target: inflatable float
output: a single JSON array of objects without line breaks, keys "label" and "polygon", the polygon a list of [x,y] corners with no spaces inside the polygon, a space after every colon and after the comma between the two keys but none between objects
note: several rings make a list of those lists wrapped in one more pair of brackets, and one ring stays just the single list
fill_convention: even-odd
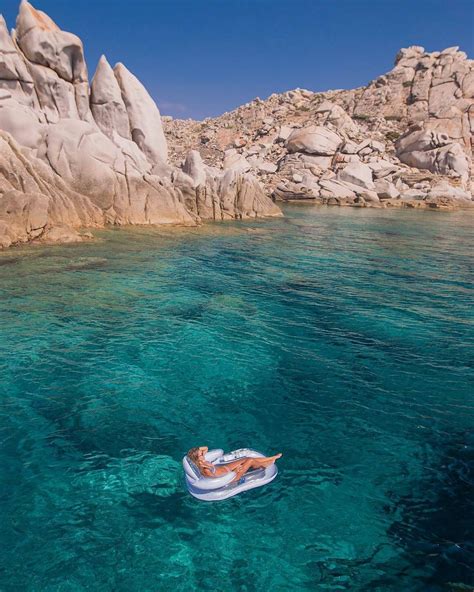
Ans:
[{"label": "inflatable float", "polygon": [[[275,463],[266,468],[261,468],[249,471],[237,482],[232,482],[235,476],[235,472],[231,471],[219,477],[204,477],[196,466],[186,455],[183,459],[186,483],[189,493],[197,499],[207,501],[220,501],[254,488],[262,486],[272,481],[279,474]],[[249,458],[257,458],[266,456],[259,452],[248,448],[243,448],[225,454],[221,448],[208,451],[205,455],[205,459],[216,466],[225,464],[244,457]]]}]

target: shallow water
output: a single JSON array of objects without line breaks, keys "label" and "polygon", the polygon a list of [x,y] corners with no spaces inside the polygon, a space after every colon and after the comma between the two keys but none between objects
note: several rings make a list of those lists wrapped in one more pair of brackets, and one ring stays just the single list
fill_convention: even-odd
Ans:
[{"label": "shallow water", "polygon": [[[25,247],[0,253],[0,590],[5,591],[295,591],[449,591],[474,586],[473,507],[474,413],[472,217],[451,213],[289,207],[285,219],[209,225],[195,231],[117,230],[103,231],[99,242],[56,247]],[[209,504],[191,499],[182,484],[181,457],[189,447],[204,444],[229,450],[247,445],[269,453],[283,451],[279,477],[271,484],[220,503]]]}]

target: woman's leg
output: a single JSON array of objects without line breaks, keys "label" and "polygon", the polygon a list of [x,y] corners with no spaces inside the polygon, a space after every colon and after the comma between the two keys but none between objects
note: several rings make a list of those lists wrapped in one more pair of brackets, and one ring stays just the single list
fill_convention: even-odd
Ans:
[{"label": "woman's leg", "polygon": [[268,464],[271,464],[278,459],[283,455],[280,453],[270,457],[259,457],[255,458],[247,457],[243,457],[234,461],[221,465],[221,467],[229,468],[231,470],[236,470],[239,466],[248,461],[251,461],[269,463],[264,466],[268,466]]},{"label": "woman's leg", "polygon": [[244,457],[221,465],[220,466],[220,467],[225,468],[229,470],[234,470],[238,468],[241,465],[248,460],[248,457]]},{"label": "woman's leg", "polygon": [[245,473],[251,469],[266,468],[272,464],[283,455],[278,454],[271,457],[248,458],[244,459],[243,458],[244,462],[240,466],[235,468],[236,475],[232,482],[240,480]]}]

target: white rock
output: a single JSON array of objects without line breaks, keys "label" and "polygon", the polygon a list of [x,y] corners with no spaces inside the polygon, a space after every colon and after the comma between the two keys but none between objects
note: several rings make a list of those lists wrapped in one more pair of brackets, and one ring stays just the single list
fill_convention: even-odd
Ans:
[{"label": "white rock", "polygon": [[367,203],[378,203],[381,201],[380,200],[376,192],[368,190],[364,190],[359,192],[358,191],[358,195],[364,199]]},{"label": "white rock", "polygon": [[280,127],[276,140],[277,141],[281,142],[282,141],[286,141],[289,137],[293,131],[293,128],[289,126],[284,125]]},{"label": "white rock", "polygon": [[473,200],[472,196],[469,192],[462,189],[458,187],[454,187],[445,182],[441,182],[429,190],[428,198],[434,199],[447,197],[448,198],[455,200],[470,202]]},{"label": "white rock", "polygon": [[69,82],[88,82],[87,71],[84,58],[82,42],[76,35],[61,30],[47,14],[35,9],[27,0],[22,0],[16,23],[16,41],[25,55],[31,62],[45,66],[53,70],[63,79]]},{"label": "white rock", "polygon": [[73,190],[89,196],[101,209],[105,210],[113,206],[115,196],[123,191],[116,173],[120,175],[125,186],[126,159],[118,147],[107,137],[87,122],[72,120],[62,120],[58,123],[47,127],[41,144],[38,150],[38,155],[44,162],[49,164]]},{"label": "white rock", "polygon": [[356,149],[357,153],[361,153],[368,154],[372,152],[385,152],[385,145],[381,142],[368,138],[357,145]]},{"label": "white rock", "polygon": [[431,171],[436,174],[444,174],[458,176],[466,183],[469,175],[470,164],[467,156],[460,144],[451,140],[447,134],[426,130],[421,126],[414,126],[397,140],[396,145],[397,157],[404,163],[410,166]]},{"label": "white rock", "polygon": [[322,115],[325,123],[331,123],[337,130],[347,132],[356,133],[359,129],[358,125],[352,119],[341,106],[338,105],[326,100],[324,101],[316,108],[315,113],[318,115]]},{"label": "white rock", "polygon": [[167,160],[167,145],[158,108],[141,82],[122,64],[118,63],[114,68],[114,73],[120,87],[122,96],[127,112],[129,120],[132,140],[136,143],[152,164]]},{"label": "white rock", "polygon": [[355,198],[357,194],[345,185],[337,180],[327,179],[320,179],[319,184],[323,190],[322,195],[329,196],[344,198]]},{"label": "white rock", "polygon": [[386,148],[384,143],[379,141],[373,140],[371,142],[371,146],[373,150],[377,152],[384,153]]},{"label": "white rock", "polygon": [[42,137],[44,125],[39,122],[37,114],[31,109],[19,103],[13,101],[8,103],[0,100],[0,129],[10,133],[21,145],[35,150],[40,144]]},{"label": "white rock", "polygon": [[401,170],[401,167],[387,160],[383,159],[378,159],[376,160],[367,162],[367,164],[373,172],[374,179],[380,179],[388,176]]},{"label": "white rock", "polygon": [[[29,69],[35,84],[40,104],[47,115],[57,111],[57,116],[49,119],[54,122],[63,117],[72,117],[92,121],[89,106],[89,89],[87,69],[85,63],[82,42],[76,35],[63,31],[44,13],[35,9],[28,1],[22,0],[16,23],[15,38],[18,45],[23,53],[30,62]],[[52,94],[57,105],[51,101]]]},{"label": "white rock", "polygon": [[357,154],[358,149],[358,145],[354,142],[350,140],[346,140],[343,145],[341,149],[341,152],[345,154],[353,155]]},{"label": "white rock", "polygon": [[393,183],[383,179],[379,179],[375,181],[375,190],[377,194],[380,199],[397,199],[400,195],[400,193]]},{"label": "white rock", "polygon": [[251,169],[251,165],[244,156],[234,151],[226,151],[224,160],[223,165],[224,170],[233,170],[237,172],[246,172]]},{"label": "white rock", "polygon": [[[4,88],[4,93],[7,93],[9,98],[13,98],[21,104],[31,108],[39,108],[34,91],[33,80],[28,70],[25,62],[18,52],[9,35],[7,27],[4,18],[0,14],[0,79]],[[2,104],[7,97],[6,94],[2,98]]]},{"label": "white rock", "polygon": [[186,159],[183,165],[183,171],[193,179],[194,186],[205,185],[207,176],[206,169],[201,157],[200,153],[196,150],[191,150],[187,155]]},{"label": "white rock", "polygon": [[401,198],[405,200],[423,200],[427,197],[427,193],[417,189],[412,188],[405,191],[401,194]]},{"label": "white rock", "polygon": [[[234,172],[221,184],[220,173],[205,166],[198,153],[189,155],[182,171],[166,165],[166,144],[157,107],[142,85],[120,64],[112,71],[104,57],[99,63],[90,92],[81,41],[74,35],[61,31],[51,19],[24,1],[21,6],[14,38],[21,51],[10,38],[4,20],[0,17],[0,248],[30,240],[67,241],[79,238],[75,228],[110,224],[170,224],[193,225],[200,219],[240,218],[282,214],[255,179]],[[274,171],[275,165],[270,162],[266,164]],[[93,107],[95,120],[90,108],[89,98]]]},{"label": "white rock", "polygon": [[368,190],[374,190],[375,187],[372,178],[372,171],[369,166],[363,163],[352,162],[345,166],[338,174],[338,179],[341,181],[350,183]]},{"label": "white rock", "polygon": [[259,215],[278,216],[282,215],[280,208],[265,194],[262,187],[252,175],[248,174],[243,175],[232,169],[225,172],[219,182],[219,191],[222,216],[222,219],[230,219],[238,217],[243,218],[253,218]]},{"label": "white rock", "polygon": [[277,170],[277,165],[274,164],[270,162],[263,162],[259,164],[258,165],[258,170],[265,173],[275,173]]},{"label": "white rock", "polygon": [[426,131],[421,124],[421,126],[413,126],[406,131],[396,142],[397,155],[412,152],[425,151],[451,144],[451,140],[447,134],[443,133],[437,133],[430,131]]},{"label": "white rock", "polygon": [[401,168],[396,165],[388,160],[382,158],[376,157],[371,159],[366,163],[368,167],[369,166],[374,173],[383,170],[390,168]]},{"label": "white rock", "polygon": [[113,138],[113,133],[116,132],[124,138],[131,139],[130,124],[126,108],[122,97],[121,90],[113,71],[111,67],[104,56],[101,56],[95,73],[91,83],[91,95],[90,97],[91,109],[94,119],[100,128],[109,138]]},{"label": "white rock", "polygon": [[334,155],[343,142],[342,138],[334,132],[326,128],[319,126],[311,126],[305,128],[295,129],[287,139],[286,146],[290,153],[300,152],[325,156]]}]

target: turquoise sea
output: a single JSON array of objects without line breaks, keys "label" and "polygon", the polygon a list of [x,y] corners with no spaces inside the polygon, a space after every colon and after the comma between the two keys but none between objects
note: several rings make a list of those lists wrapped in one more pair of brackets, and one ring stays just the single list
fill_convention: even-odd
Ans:
[{"label": "turquoise sea", "polygon": [[[241,592],[307,591],[463,592],[474,588],[474,390],[473,273],[474,216],[452,213],[291,206],[282,219],[207,225],[195,230],[118,229],[98,232],[99,242],[53,247],[28,246],[0,252],[0,591]],[[189,496],[183,484],[181,457],[195,444],[230,449],[249,446],[268,453],[283,452],[278,478],[271,484],[219,503],[200,502]]]}]

